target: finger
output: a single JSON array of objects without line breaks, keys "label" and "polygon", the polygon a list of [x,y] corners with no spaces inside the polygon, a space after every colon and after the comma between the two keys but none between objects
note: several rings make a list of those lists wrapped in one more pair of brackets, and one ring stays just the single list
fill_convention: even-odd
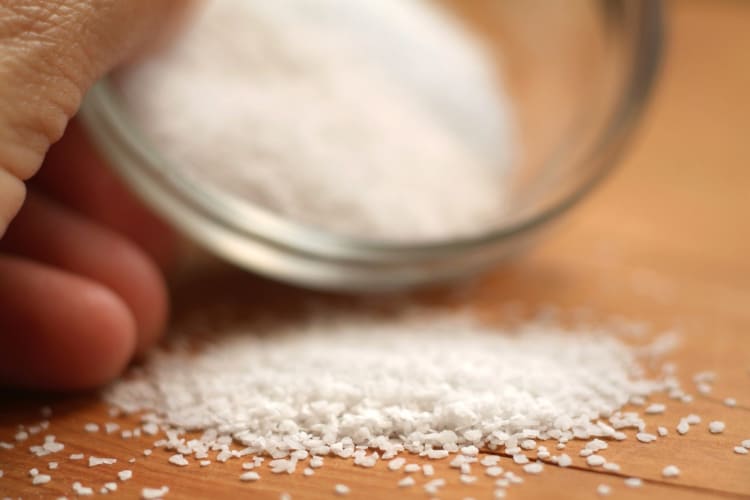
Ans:
[{"label": "finger", "polygon": [[62,140],[51,148],[44,162],[44,167],[34,179],[33,184],[55,199],[96,221],[113,229],[129,238],[143,249],[163,268],[167,268],[175,261],[177,252],[177,237],[168,225],[154,215],[141,204],[106,165],[93,148],[77,121],[73,120],[69,125]]},{"label": "finger", "polygon": [[87,220],[56,203],[46,199],[38,194],[31,192],[26,203],[9,228],[5,238],[0,242],[0,246],[4,251],[31,258],[88,278],[108,288],[118,295],[131,312],[135,322],[138,335],[136,349],[139,354],[153,344],[163,330],[167,314],[167,298],[166,287],[160,274],[152,260],[129,241],[109,229]]},{"label": "finger", "polygon": [[[22,189],[18,181],[27,179],[37,171],[50,144],[58,140],[71,116],[75,113],[86,90],[92,83],[157,33],[176,6],[182,3],[176,0],[16,0],[0,3],[0,118],[0,168],[11,174],[0,177],[0,193]],[[8,215],[16,212],[19,206],[19,195],[10,198],[0,197],[0,237],[4,232],[10,219]]]},{"label": "finger", "polygon": [[100,386],[114,378],[124,369],[132,355],[136,340],[134,319],[123,301],[109,289],[84,278],[24,259],[0,255],[0,384],[15,387],[68,390]]}]

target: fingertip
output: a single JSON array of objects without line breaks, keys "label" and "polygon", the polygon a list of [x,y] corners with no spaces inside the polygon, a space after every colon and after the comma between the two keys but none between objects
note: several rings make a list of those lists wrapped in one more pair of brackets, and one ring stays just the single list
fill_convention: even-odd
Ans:
[{"label": "fingertip", "polygon": [[119,296],[107,288],[92,281],[28,260],[10,257],[0,257],[0,332],[0,383],[15,387],[49,390],[76,390],[97,387],[109,382],[124,370],[136,349],[137,337],[135,319],[127,306]]},{"label": "fingertip", "polygon": [[5,170],[0,165],[0,238],[2,237],[11,221],[16,215],[20,209],[24,201],[26,194],[26,190],[24,182]]}]

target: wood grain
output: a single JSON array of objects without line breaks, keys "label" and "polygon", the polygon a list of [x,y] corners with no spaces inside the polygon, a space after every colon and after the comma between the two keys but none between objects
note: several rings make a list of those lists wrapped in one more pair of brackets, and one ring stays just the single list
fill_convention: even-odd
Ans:
[{"label": "wood grain", "polygon": [[[692,391],[691,374],[707,368],[718,372],[714,391],[690,404],[668,401],[665,415],[646,416],[649,426],[666,425],[670,436],[648,445],[630,439],[610,446],[605,455],[622,466],[620,474],[591,469],[577,456],[571,469],[547,466],[542,476],[527,476],[506,457],[499,464],[524,476],[525,482],[508,490],[508,498],[597,498],[596,486],[604,483],[613,487],[612,498],[750,498],[750,457],[733,454],[732,447],[750,436],[750,128],[750,2],[678,2],[670,4],[669,56],[651,108],[627,157],[602,187],[575,209],[567,223],[533,252],[457,291],[425,292],[423,300],[448,303],[468,302],[489,316],[498,314],[498,304],[516,300],[530,305],[557,304],[564,308],[584,306],[600,316],[619,315],[644,321],[656,331],[677,326],[683,332],[682,343],[674,355],[684,386]],[[143,486],[170,485],[170,498],[278,498],[283,491],[295,498],[331,498],[335,483],[345,483],[353,490],[349,498],[426,497],[421,487],[398,489],[395,482],[403,473],[388,472],[382,463],[373,470],[360,469],[344,461],[331,459],[312,477],[263,474],[263,480],[253,484],[239,483],[240,464],[237,460],[198,471],[195,463],[180,469],[166,463],[166,452],[158,450],[149,458],[141,455],[152,439],[130,439],[82,432],[84,423],[112,421],[95,396],[46,396],[6,393],[0,403],[0,441],[11,441],[17,425],[40,422],[39,407],[48,402],[54,409],[50,430],[67,448],[53,458],[61,463],[49,484],[33,488],[26,471],[45,462],[27,453],[27,445],[0,451],[0,494],[31,498],[70,495],[74,479],[98,488],[125,467],[134,470],[134,479],[121,484],[116,497],[135,498]],[[491,498],[492,481],[483,475],[475,485],[460,485],[456,471],[446,472],[447,463],[436,462],[436,475],[449,481],[440,498]],[[117,457],[118,465],[92,468],[67,458],[71,452]],[[689,413],[701,414],[704,422],[680,437],[674,430],[679,418]],[[706,423],[714,418],[727,422],[727,430],[718,436],[708,433]],[[677,464],[683,472],[679,478],[664,480],[659,472],[667,464]],[[637,476],[646,480],[642,489],[628,489],[621,476]],[[729,409],[721,403],[728,396],[738,399],[738,407]],[[264,284],[280,296],[300,294]],[[119,418],[120,425],[134,427],[135,421]],[[32,436],[24,445],[41,442],[41,436]],[[580,445],[570,444],[567,452],[573,456]]]}]

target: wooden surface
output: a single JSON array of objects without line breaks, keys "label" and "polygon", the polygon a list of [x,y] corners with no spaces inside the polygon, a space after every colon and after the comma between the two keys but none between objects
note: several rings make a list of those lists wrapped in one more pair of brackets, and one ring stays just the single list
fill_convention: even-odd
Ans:
[{"label": "wooden surface", "polygon": [[[731,448],[750,436],[750,2],[681,2],[670,6],[669,56],[651,108],[627,157],[606,183],[576,209],[566,224],[531,254],[461,290],[461,298],[439,291],[424,295],[429,301],[469,301],[483,311],[494,312],[499,304],[512,300],[534,305],[549,303],[571,308],[585,305],[601,315],[621,315],[646,322],[656,329],[680,326],[684,339],[674,356],[683,385],[694,393],[691,375],[707,368],[719,373],[713,393],[687,405],[669,400],[666,415],[646,417],[648,424],[665,424],[671,435],[648,446],[630,439],[610,446],[605,455],[622,466],[620,475],[588,468],[577,455],[570,470],[547,465],[542,476],[526,476],[505,457],[500,464],[526,478],[524,484],[508,489],[508,498],[597,498],[596,486],[604,483],[613,487],[611,498],[750,498],[750,456],[735,455]],[[40,434],[11,450],[0,449],[0,494],[30,498],[72,495],[70,487],[75,479],[99,489],[105,481],[115,480],[116,470],[133,469],[134,479],[121,485],[116,497],[135,498],[142,486],[170,485],[170,498],[278,498],[281,492],[290,492],[293,498],[331,498],[335,483],[345,483],[353,490],[349,498],[379,498],[390,496],[426,498],[422,488],[398,489],[395,482],[403,473],[388,472],[382,463],[372,471],[354,467],[350,462],[331,459],[311,477],[264,474],[257,484],[239,483],[240,462],[234,461],[197,471],[195,464],[179,469],[166,463],[167,452],[157,451],[148,459],[140,453],[153,440],[83,433],[83,423],[113,421],[133,428],[134,420],[107,418],[104,407],[92,396],[39,396],[6,394],[0,404],[0,441],[12,441],[17,425],[40,422],[39,407],[48,402],[54,410],[49,431],[67,446],[53,458],[37,459],[27,452],[28,445],[42,442]],[[440,498],[492,498],[492,480],[482,476],[476,485],[459,485],[457,473],[438,461],[436,475],[449,481]],[[32,487],[26,471],[51,459],[61,462],[49,485]],[[68,454],[77,452],[118,458],[118,465],[89,468],[82,462],[69,461]],[[680,437],[673,430],[679,419],[689,413],[701,414],[704,423]],[[725,421],[728,429],[721,435],[709,435],[705,423],[713,418]],[[679,478],[664,480],[659,472],[667,464],[677,464],[683,472]],[[643,489],[626,489],[620,476],[637,476],[646,480]],[[730,395],[738,400],[737,408],[726,408],[721,401]],[[567,452],[573,456],[580,445],[570,445]]]}]

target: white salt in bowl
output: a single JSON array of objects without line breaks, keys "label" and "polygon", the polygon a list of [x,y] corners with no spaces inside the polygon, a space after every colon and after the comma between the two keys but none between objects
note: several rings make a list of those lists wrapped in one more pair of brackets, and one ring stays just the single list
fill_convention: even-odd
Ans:
[{"label": "white salt in bowl", "polygon": [[[540,235],[592,189],[615,164],[641,113],[657,71],[661,50],[662,4],[651,0],[559,0],[505,1],[413,0],[448,17],[479,47],[501,104],[495,121],[477,98],[487,89],[473,88],[474,80],[462,77],[459,62],[441,54],[425,57],[426,36],[410,36],[412,26],[396,37],[389,27],[378,32],[378,22],[363,7],[386,4],[361,2],[346,26],[354,38],[368,32],[370,52],[362,51],[361,61],[380,59],[390,84],[419,85],[415,99],[433,96],[425,101],[469,144],[467,151],[505,172],[496,192],[502,197],[502,208],[471,230],[436,237],[388,238],[366,229],[352,233],[283,214],[273,207],[273,193],[262,193],[271,203],[239,195],[233,186],[217,184],[187,171],[171,152],[160,146],[159,133],[148,128],[154,117],[143,118],[143,111],[169,113],[170,88],[136,113],[133,98],[115,76],[99,81],[87,96],[81,114],[91,137],[112,166],[144,201],[191,240],[216,255],[256,273],[307,287],[343,290],[380,290],[426,284],[469,276],[521,252],[539,239]],[[281,124],[272,140],[285,140],[282,116],[315,112],[315,101],[297,108],[277,100],[268,111],[269,127]],[[385,220],[405,218],[422,191],[404,197],[397,179],[390,206],[377,215]],[[365,181],[350,188],[362,197],[383,187],[365,175]],[[476,170],[466,168],[464,178],[436,179],[458,189],[478,182],[465,176]],[[337,0],[296,0],[302,4],[348,5]],[[439,199],[435,199],[435,214],[453,215]],[[236,124],[226,137],[245,133],[252,144],[253,130],[237,130]],[[333,150],[350,146],[334,139],[322,145]],[[351,172],[342,168],[342,175],[316,181],[338,183]],[[259,168],[258,159],[250,158],[240,168]],[[269,46],[260,44],[259,62],[275,56],[263,53]],[[223,154],[221,133],[217,137],[216,155]],[[222,110],[230,119],[232,101]],[[299,169],[309,168],[301,153]],[[353,39],[350,47],[366,47]],[[347,210],[335,215],[345,221]],[[325,23],[339,18],[324,15]],[[197,140],[186,132],[184,141]],[[214,98],[200,95],[195,101]],[[422,57],[411,62],[409,54]],[[190,74],[177,81],[191,81]]]}]

